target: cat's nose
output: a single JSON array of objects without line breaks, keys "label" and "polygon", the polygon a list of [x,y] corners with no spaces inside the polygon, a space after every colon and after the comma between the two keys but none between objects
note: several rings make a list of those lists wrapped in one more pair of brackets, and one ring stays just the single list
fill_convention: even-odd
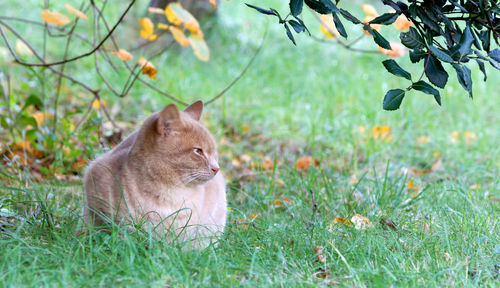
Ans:
[{"label": "cat's nose", "polygon": [[219,171],[219,168],[217,167],[212,167],[211,170],[213,171],[214,175],[218,173],[217,172]]}]

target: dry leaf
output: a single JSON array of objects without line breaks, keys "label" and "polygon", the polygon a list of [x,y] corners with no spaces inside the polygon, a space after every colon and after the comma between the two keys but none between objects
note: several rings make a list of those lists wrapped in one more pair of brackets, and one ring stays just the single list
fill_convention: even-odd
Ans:
[{"label": "dry leaf", "polygon": [[292,203],[292,201],[287,197],[283,197],[279,199],[276,199],[270,202],[270,206],[271,205],[275,208],[281,207],[287,205],[291,205]]},{"label": "dry leaf", "polygon": [[465,142],[468,144],[473,144],[477,139],[477,137],[474,132],[469,131],[465,131],[464,134]]},{"label": "dry leaf", "polygon": [[317,167],[318,165],[319,167],[319,161],[316,159],[314,159],[310,156],[300,157],[296,162],[296,169],[300,171],[302,170],[303,171],[308,170],[312,163],[313,164]]},{"label": "dry leaf", "polygon": [[155,34],[154,33],[154,25],[152,21],[148,18],[147,17],[145,18],[141,18],[139,19],[142,29],[140,32],[140,36],[146,39],[147,40],[152,41],[156,40],[158,36]]},{"label": "dry leaf", "polygon": [[352,174],[350,177],[350,183],[355,184],[357,184],[359,182],[355,174]]},{"label": "dry leaf", "polygon": [[444,256],[443,254],[445,261],[449,261],[448,262],[452,260],[452,258],[449,253],[445,251]]},{"label": "dry leaf", "polygon": [[392,221],[389,219],[385,218],[381,218],[379,222],[379,223],[383,225],[384,229],[390,228],[391,230],[396,231],[397,231],[397,228],[393,221]]},{"label": "dry leaf", "polygon": [[203,37],[200,36],[196,34],[191,34],[188,38],[190,44],[192,48],[195,55],[202,61],[208,61],[210,57],[210,54],[209,49],[204,40]]},{"label": "dry leaf", "polygon": [[349,226],[353,224],[348,218],[338,217],[337,217],[333,219],[333,223],[338,224],[343,224]]},{"label": "dry leaf", "polygon": [[469,186],[469,189],[473,190],[477,190],[481,188],[481,185],[476,183],[477,184],[473,184]]},{"label": "dry leaf", "polygon": [[94,99],[96,100],[93,100],[92,104],[92,108],[93,108],[97,110],[101,109],[101,106],[106,106],[106,102],[104,100],[100,100]]},{"label": "dry leaf", "polygon": [[71,5],[67,4],[65,4],[65,7],[66,9],[69,13],[74,15],[79,18],[86,20],[88,19],[86,15],[81,11],[72,7]]},{"label": "dry leaf", "polygon": [[421,145],[430,142],[431,139],[429,138],[431,137],[423,136],[424,135],[420,136],[421,137],[417,138],[416,143]]},{"label": "dry leaf", "polygon": [[47,9],[46,9],[41,13],[41,18],[47,23],[56,25],[61,26],[70,23],[70,19],[65,15],[61,13],[58,12],[54,12]]},{"label": "dry leaf", "polygon": [[378,14],[376,10],[373,5],[369,4],[364,4],[360,6],[363,11],[367,16],[376,17],[378,16]]},{"label": "dry leaf", "polygon": [[244,123],[241,127],[241,130],[242,128],[243,132],[247,133],[251,130],[250,129],[249,125],[245,124]]},{"label": "dry leaf", "polygon": [[414,173],[415,175],[419,175],[420,176],[429,174],[441,168],[442,164],[442,158],[439,158],[429,169],[419,170],[421,169],[410,168],[410,171]]},{"label": "dry leaf", "polygon": [[404,56],[407,51],[407,49],[402,45],[400,43],[394,42],[390,41],[392,42],[389,42],[391,47],[391,50],[385,49],[379,46],[378,47],[379,52],[386,55],[391,57],[398,58]]},{"label": "dry leaf", "polygon": [[209,0],[209,3],[213,6],[211,7],[215,9],[216,7],[216,0]]},{"label": "dry leaf", "polygon": [[71,169],[72,167],[73,171],[78,171],[82,169],[86,166],[87,162],[85,159],[79,159],[72,163],[71,165]]},{"label": "dry leaf", "polygon": [[356,230],[363,230],[368,228],[372,228],[373,226],[372,222],[367,218],[359,214],[355,214],[352,218],[351,216],[351,221],[354,225]]},{"label": "dry leaf", "polygon": [[324,246],[315,246],[315,248],[314,249],[317,260],[318,261],[321,263],[326,263],[326,258],[323,253]]},{"label": "dry leaf", "polygon": [[372,129],[372,137],[377,140],[383,140],[387,142],[387,143],[391,142],[392,138],[391,128],[388,126],[374,126]]},{"label": "dry leaf", "polygon": [[458,143],[460,141],[459,136],[460,136],[458,131],[453,131],[450,135],[450,141],[453,143]]},{"label": "dry leaf", "polygon": [[156,79],[156,75],[157,71],[153,64],[145,59],[145,58],[141,56],[140,60],[137,62],[142,68],[142,74],[147,75],[151,78],[154,79]]},{"label": "dry leaf", "polygon": [[133,59],[133,57],[129,52],[125,50],[120,48],[118,51],[114,51],[110,53],[124,61],[128,61],[132,59]]},{"label": "dry leaf", "polygon": [[326,15],[321,15],[320,18],[321,21],[320,30],[326,37],[331,38],[339,37],[340,35],[333,21],[333,19],[332,15],[328,14]]}]

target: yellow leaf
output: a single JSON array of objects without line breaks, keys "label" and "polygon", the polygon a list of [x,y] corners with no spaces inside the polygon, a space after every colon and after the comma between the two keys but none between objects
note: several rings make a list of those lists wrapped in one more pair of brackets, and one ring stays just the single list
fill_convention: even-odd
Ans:
[{"label": "yellow leaf", "polygon": [[125,50],[120,48],[118,51],[114,51],[110,53],[124,61],[128,61],[132,59],[133,59],[133,57],[129,52]]},{"label": "yellow leaf", "polygon": [[139,59],[138,63],[142,68],[142,74],[147,75],[151,78],[154,79],[156,79],[156,75],[157,71],[153,64],[145,59],[145,58],[141,56],[140,61]]},{"label": "yellow leaf", "polygon": [[430,142],[431,139],[429,138],[431,137],[423,136],[424,135],[420,136],[421,137],[417,138],[416,143],[419,144],[425,144],[429,142]]},{"label": "yellow leaf", "polygon": [[473,184],[469,186],[469,189],[473,190],[477,190],[481,188],[481,185],[476,183],[477,184]]},{"label": "yellow leaf", "polygon": [[280,206],[288,205],[292,204],[292,202],[289,198],[285,197],[283,197],[279,199],[276,199],[270,202],[271,205],[275,208],[282,207]]},{"label": "yellow leaf", "polygon": [[243,131],[243,132],[248,133],[250,129],[249,125],[247,124],[243,124],[241,127]]},{"label": "yellow leaf", "polygon": [[332,15],[328,14],[326,15],[321,15],[320,17],[321,23],[320,30],[326,37],[330,38],[339,37],[340,35],[333,21],[333,19]]},{"label": "yellow leaf", "polygon": [[387,126],[374,126],[372,129],[372,135],[374,139],[379,140],[384,140],[388,143],[391,142],[392,138],[391,128]]},{"label": "yellow leaf", "polygon": [[47,9],[46,9],[41,13],[41,18],[47,23],[56,25],[61,26],[70,23],[70,19],[65,15],[58,12],[54,12]]},{"label": "yellow leaf", "polygon": [[363,230],[368,228],[372,228],[373,226],[372,222],[367,218],[359,214],[355,214],[352,218],[351,216],[351,221],[354,225],[356,230]]},{"label": "yellow leaf", "polygon": [[204,40],[203,37],[200,36],[196,34],[191,34],[188,38],[190,44],[193,50],[195,55],[202,61],[208,61],[210,57],[210,54],[209,49]]},{"label": "yellow leaf", "polygon": [[92,107],[97,110],[101,109],[101,106],[106,106],[106,102],[103,100],[99,100],[95,99],[92,103]]},{"label": "yellow leaf", "polygon": [[148,13],[157,14],[164,14],[165,12],[165,10],[160,8],[154,7],[149,7],[148,9]]},{"label": "yellow leaf", "polygon": [[376,17],[378,16],[378,14],[376,10],[373,5],[368,4],[364,4],[360,6],[363,11],[367,16]]},{"label": "yellow leaf", "polygon": [[146,39],[147,40],[152,41],[156,40],[158,36],[155,34],[154,33],[154,25],[150,19],[146,17],[147,18],[141,18],[139,19],[142,29],[140,32],[140,36]]},{"label": "yellow leaf", "polygon": [[477,137],[475,133],[470,131],[465,131],[464,134],[465,142],[468,144],[472,144],[476,141]]},{"label": "yellow leaf", "polygon": [[168,21],[175,25],[179,26],[180,24],[184,24],[185,27],[191,32],[198,35],[203,36],[202,32],[201,32],[199,24],[195,17],[182,7],[179,2],[175,2],[167,5],[165,11],[165,15]]},{"label": "yellow leaf", "polygon": [[172,34],[174,38],[181,46],[185,47],[189,45],[189,41],[185,35],[183,31],[183,30],[178,27],[170,25],[166,25],[161,23],[159,25],[158,23],[158,28],[161,29],[169,30]]},{"label": "yellow leaf", "polygon": [[[381,24],[369,24],[372,30],[380,31],[380,30],[382,26]],[[363,20],[362,22],[365,24],[366,24],[376,18],[374,17],[376,16],[366,16]],[[368,35],[370,35],[372,34],[363,28],[363,32]]]},{"label": "yellow leaf", "polygon": [[352,225],[352,222],[347,218],[339,217],[337,217],[333,219],[333,223],[338,224],[351,225]]},{"label": "yellow leaf", "polygon": [[65,7],[68,12],[74,15],[79,18],[86,20],[88,19],[86,15],[81,11],[72,7],[71,5],[67,4],[65,4]]},{"label": "yellow leaf", "polygon": [[450,141],[453,143],[458,143],[460,141],[459,136],[459,132],[457,131],[453,131],[450,135]]},{"label": "yellow leaf", "polygon": [[32,55],[33,53],[31,49],[22,41],[18,39],[17,38],[15,45],[15,49],[18,54],[25,55]]},{"label": "yellow leaf", "polygon": [[209,0],[210,3],[215,10],[216,7],[216,0]]}]

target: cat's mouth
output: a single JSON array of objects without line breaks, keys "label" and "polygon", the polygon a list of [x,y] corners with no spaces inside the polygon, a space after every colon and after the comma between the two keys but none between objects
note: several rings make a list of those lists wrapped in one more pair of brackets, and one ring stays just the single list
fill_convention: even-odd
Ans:
[{"label": "cat's mouth", "polygon": [[183,180],[182,182],[187,186],[192,185],[200,185],[205,183],[213,179],[216,175],[219,169],[216,169],[217,171],[212,170],[211,173],[201,173],[199,172],[187,175]]}]

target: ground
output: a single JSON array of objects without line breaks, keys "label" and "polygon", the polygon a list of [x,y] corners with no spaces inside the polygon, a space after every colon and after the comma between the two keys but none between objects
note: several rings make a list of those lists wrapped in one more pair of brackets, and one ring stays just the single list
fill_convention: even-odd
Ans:
[{"label": "ground", "polygon": [[[229,286],[362,286],[375,287],[402,286],[497,286],[500,266],[499,200],[500,144],[498,88],[500,73],[488,67],[489,80],[484,83],[477,67],[472,68],[474,79],[474,100],[457,83],[455,73],[449,69],[449,85],[441,92],[443,106],[438,106],[429,95],[410,92],[399,111],[382,111],[382,100],[385,90],[409,85],[386,72],[381,63],[385,56],[378,54],[357,54],[335,45],[316,42],[303,34],[297,37],[297,48],[290,43],[281,27],[237,1],[221,1],[218,18],[204,21],[208,27],[205,37],[211,50],[211,60],[205,63],[197,60],[189,49],[177,49],[157,59],[158,76],[155,85],[188,102],[210,99],[229,83],[247,63],[267,27],[269,31],[260,55],[245,76],[222,98],[205,108],[204,122],[219,140],[221,169],[228,180],[229,219],[225,234],[215,245],[203,250],[187,250],[182,245],[156,241],[140,230],[133,232],[116,226],[109,232],[78,233],[82,227],[83,188],[81,182],[30,182],[28,174],[19,180],[3,179],[0,191],[1,224],[0,229],[0,282],[7,286]],[[114,112],[117,121],[137,125],[152,112],[162,108],[169,100],[137,83],[127,97],[120,99],[102,92],[109,106],[121,107]],[[417,76],[422,67],[413,67],[405,56],[396,60]],[[321,35],[313,18],[308,16],[312,34]],[[374,43],[367,37],[360,44],[373,50]],[[104,150],[97,144],[88,159]],[[128,21],[142,16],[140,6]],[[388,31],[386,35],[396,41],[397,31]],[[39,2],[35,1],[32,13],[37,18]],[[356,1],[350,7],[357,10],[363,2]],[[285,4],[275,1],[273,7],[287,8]],[[76,97],[92,99],[91,95],[80,93]],[[21,11],[11,5],[13,16]],[[117,76],[112,81],[124,81]]]}]

